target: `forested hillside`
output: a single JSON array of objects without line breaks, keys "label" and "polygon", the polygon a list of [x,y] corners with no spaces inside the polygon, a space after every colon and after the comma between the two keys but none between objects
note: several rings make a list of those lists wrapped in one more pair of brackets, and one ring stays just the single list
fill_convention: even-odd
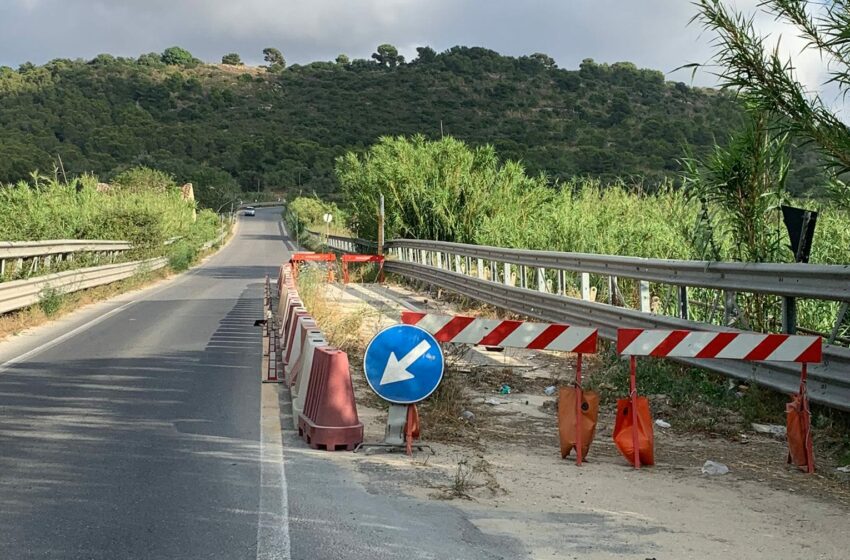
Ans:
[{"label": "forested hillside", "polygon": [[[102,55],[91,61],[56,60],[44,65],[0,69],[0,183],[19,180],[35,169],[49,173],[60,159],[69,176],[88,171],[107,176],[139,163],[171,172],[180,180],[196,182],[200,199],[212,204],[237,185],[244,190],[292,188],[329,193],[337,188],[333,172],[334,159],[349,150],[364,150],[382,135],[451,135],[472,145],[493,144],[502,157],[521,161],[531,175],[542,172],[559,181],[581,174],[602,178],[634,177],[650,187],[676,171],[686,145],[698,154],[725,137],[741,121],[737,102],[728,95],[668,81],[660,71],[639,69],[630,63],[598,64],[586,59],[578,70],[559,70],[546,55],[512,58],[481,48],[456,47],[441,54],[422,47],[418,58],[406,64],[396,60],[346,60],[287,67],[277,63],[265,69],[233,65],[207,65],[191,58],[150,54],[132,60]],[[795,191],[808,173],[804,168],[795,181]]]}]

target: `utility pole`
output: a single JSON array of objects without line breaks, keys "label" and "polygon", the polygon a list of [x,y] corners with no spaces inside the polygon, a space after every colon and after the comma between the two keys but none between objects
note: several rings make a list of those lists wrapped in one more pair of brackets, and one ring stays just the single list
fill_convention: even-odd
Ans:
[{"label": "utility pole", "polygon": [[378,213],[378,228],[377,255],[384,255],[383,247],[384,249],[384,224],[385,216],[384,197],[382,193],[380,196],[380,205]]}]

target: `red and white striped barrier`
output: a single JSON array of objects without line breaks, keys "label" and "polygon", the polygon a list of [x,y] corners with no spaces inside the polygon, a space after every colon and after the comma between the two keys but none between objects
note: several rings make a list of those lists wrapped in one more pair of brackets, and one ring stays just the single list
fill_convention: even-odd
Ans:
[{"label": "red and white striped barrier", "polygon": [[623,355],[709,359],[730,359],[750,361],[771,361],[816,363],[822,360],[822,342],[820,337],[795,335],[673,330],[627,329],[618,329],[617,344],[617,352]]},{"label": "red and white striped barrier", "polygon": [[402,316],[402,323],[417,326],[432,334],[440,342],[477,345],[559,351],[581,353],[596,353],[598,330],[591,328],[554,324],[507,320],[480,319],[471,317],[431,314],[403,311]]},{"label": "red and white striped barrier", "polygon": [[560,324],[539,323],[522,321],[485,319],[470,317],[432,314],[404,311],[401,318],[403,323],[419,327],[432,334],[437,341],[451,343],[570,352],[577,353],[575,388],[576,386],[576,463],[581,466],[583,452],[580,423],[582,416],[582,354],[597,352],[598,329]]},{"label": "red and white striped barrier", "polygon": [[[800,417],[804,461],[807,472],[814,473],[814,463],[810,416],[806,387],[807,381],[807,364],[822,361],[822,339],[818,336],[732,332],[642,329],[617,329],[617,353],[630,356],[630,389],[633,449],[638,450],[636,367],[636,356],[706,359],[730,359],[748,361],[772,361],[801,363],[801,380],[798,396],[800,403]],[[635,468],[640,468],[640,454],[634,451],[633,458]]]}]

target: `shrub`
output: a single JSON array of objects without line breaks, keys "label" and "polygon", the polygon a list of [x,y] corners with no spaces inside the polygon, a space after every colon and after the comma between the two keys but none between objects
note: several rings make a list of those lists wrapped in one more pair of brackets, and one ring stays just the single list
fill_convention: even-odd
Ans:
[{"label": "shrub", "polygon": [[187,270],[195,260],[197,255],[197,249],[192,245],[185,241],[178,241],[172,245],[168,255],[169,266],[175,271],[179,272]]},{"label": "shrub", "polygon": [[60,309],[64,301],[64,294],[58,289],[48,285],[43,288],[40,292],[38,306],[47,316],[51,316],[57,313]]}]

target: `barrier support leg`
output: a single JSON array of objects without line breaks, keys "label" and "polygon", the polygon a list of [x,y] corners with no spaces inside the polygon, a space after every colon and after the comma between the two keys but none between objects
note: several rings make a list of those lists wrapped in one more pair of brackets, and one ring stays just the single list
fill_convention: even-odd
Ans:
[{"label": "barrier support leg", "polygon": [[576,442],[576,465],[581,467],[583,458],[582,425],[582,403],[583,399],[582,382],[582,353],[577,354],[576,377],[575,386],[576,384],[576,424],[575,428],[576,432],[575,438]]},{"label": "barrier support leg", "polygon": [[636,376],[636,356],[632,355],[630,358],[630,396],[631,404],[632,426],[633,451],[634,463],[634,468],[638,470],[641,466],[639,452],[639,435],[638,424],[637,401]]},{"label": "barrier support leg", "polygon": [[382,259],[379,263],[379,269],[378,282],[382,284],[383,283],[385,282],[384,271],[384,262]]},{"label": "barrier support leg", "polygon": [[807,461],[807,473],[812,475],[815,471],[814,457],[813,450],[813,441],[811,431],[811,417],[807,392],[807,363],[803,362],[802,365],[800,391],[802,406],[801,422],[803,422],[804,441]]},{"label": "barrier support leg", "polygon": [[349,283],[349,279],[348,262],[344,260],[342,262],[342,267],[343,281],[344,285]]},{"label": "barrier support leg", "polygon": [[407,410],[407,421],[405,427],[406,454],[410,457],[412,457],[413,451],[414,429],[412,422],[412,418],[418,418],[418,413],[416,409],[416,404],[409,404]]}]

